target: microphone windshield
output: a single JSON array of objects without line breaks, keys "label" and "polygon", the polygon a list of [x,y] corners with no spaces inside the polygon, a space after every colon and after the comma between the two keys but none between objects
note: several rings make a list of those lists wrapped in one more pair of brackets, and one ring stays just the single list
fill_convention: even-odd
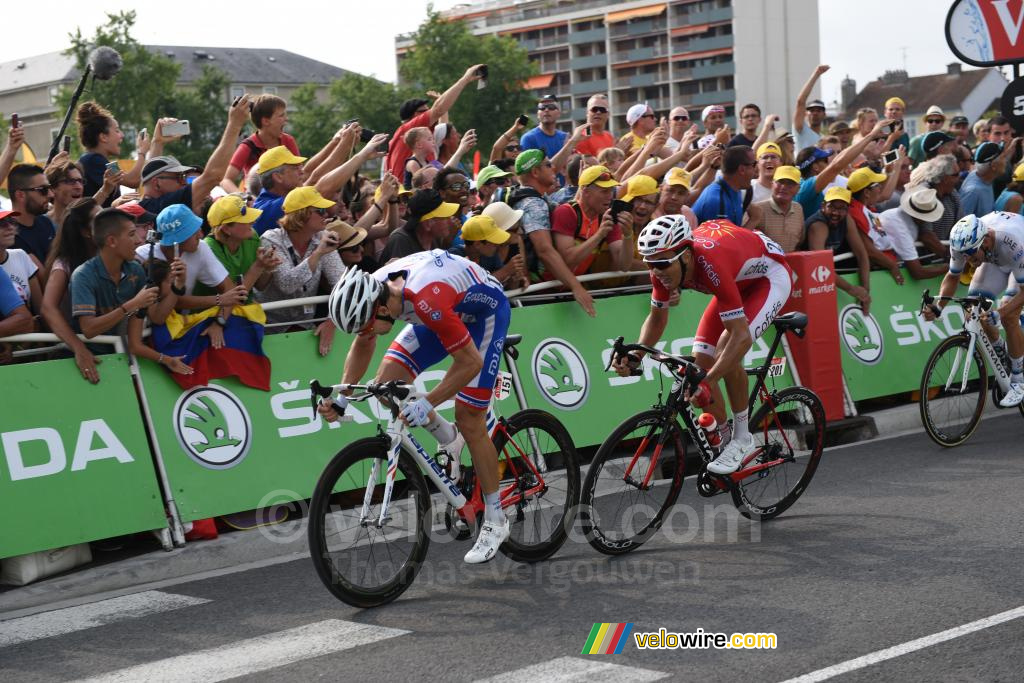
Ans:
[{"label": "microphone windshield", "polygon": [[115,76],[121,69],[123,63],[120,54],[114,49],[108,46],[98,46],[88,55],[88,62],[96,78],[100,80],[108,80]]}]

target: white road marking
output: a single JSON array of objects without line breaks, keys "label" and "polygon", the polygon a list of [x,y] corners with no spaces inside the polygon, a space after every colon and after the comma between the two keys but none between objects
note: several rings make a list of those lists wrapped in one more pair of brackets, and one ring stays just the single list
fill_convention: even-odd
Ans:
[{"label": "white road marking", "polygon": [[89,683],[104,683],[146,681],[150,683],[160,681],[211,683],[271,669],[406,634],[410,631],[330,619],[213,648],[114,671],[91,679],[84,679]]},{"label": "white road marking", "polygon": [[210,602],[206,599],[157,591],[147,591],[134,594],[0,622],[0,647],[8,646],[30,641],[62,635],[109,624]]},{"label": "white road marking", "polygon": [[800,676],[787,680],[782,683],[816,683],[919,650],[1013,620],[1024,617],[1024,605],[998,614],[878,651]]},{"label": "white road marking", "polygon": [[596,656],[592,658],[572,657],[562,657],[484,679],[476,683],[534,683],[539,680],[548,683],[625,683],[655,681],[670,677],[668,673],[609,663],[606,659]]}]

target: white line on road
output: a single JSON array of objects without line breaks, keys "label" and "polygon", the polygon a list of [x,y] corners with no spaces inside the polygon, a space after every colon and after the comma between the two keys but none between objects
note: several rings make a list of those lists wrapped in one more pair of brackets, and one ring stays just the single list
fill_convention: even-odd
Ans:
[{"label": "white line on road", "polygon": [[481,680],[476,683],[534,683],[538,681],[561,683],[625,683],[655,681],[669,677],[667,673],[628,666],[612,664],[598,658],[562,657]]},{"label": "white line on road", "polygon": [[409,633],[408,631],[339,620],[325,620],[303,626],[261,636],[218,647],[118,670],[90,679],[85,679],[87,683],[106,683],[144,681],[150,682],[161,681],[212,683],[262,671],[349,649]]},{"label": "white line on road", "polygon": [[16,619],[0,622],[0,647],[66,634],[126,620],[211,602],[206,599],[157,591],[147,591],[139,593]]},{"label": "white line on road", "polygon": [[1019,618],[1024,617],[1024,605],[1001,613],[888,648],[784,681],[783,683],[816,683],[922,649]]}]

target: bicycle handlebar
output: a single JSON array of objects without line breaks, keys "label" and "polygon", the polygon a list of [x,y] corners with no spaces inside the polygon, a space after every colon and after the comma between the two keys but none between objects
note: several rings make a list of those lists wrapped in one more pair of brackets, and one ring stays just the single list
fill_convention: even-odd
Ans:
[{"label": "bicycle handlebar", "polygon": [[956,297],[942,296],[934,297],[930,295],[930,289],[925,289],[922,294],[922,308],[928,307],[937,318],[943,313],[941,308],[934,303],[938,300],[947,301],[951,301],[967,307],[979,306],[984,311],[989,311],[994,303],[993,300],[981,295],[977,295],[964,297]]},{"label": "bicycle handlebar", "polygon": [[373,397],[384,400],[391,404],[396,398],[399,402],[416,394],[414,386],[400,381],[391,381],[382,383],[322,385],[315,379],[310,381],[311,403],[312,411],[316,414],[317,405],[320,399],[332,400],[345,391],[351,390],[363,393],[347,397],[347,401],[354,402],[363,401]]},{"label": "bicycle handlebar", "polygon": [[[681,374],[689,389],[695,389],[703,381],[707,374],[706,370],[702,369],[693,362],[682,357],[669,354],[652,347],[640,344],[624,344],[624,337],[620,336],[614,341],[613,350],[607,370],[622,358],[627,357],[638,362],[641,360],[629,352],[636,351],[644,351],[653,361],[667,365],[673,368],[682,370]],[[642,374],[642,370],[637,367],[632,369],[632,375],[636,376]]]}]

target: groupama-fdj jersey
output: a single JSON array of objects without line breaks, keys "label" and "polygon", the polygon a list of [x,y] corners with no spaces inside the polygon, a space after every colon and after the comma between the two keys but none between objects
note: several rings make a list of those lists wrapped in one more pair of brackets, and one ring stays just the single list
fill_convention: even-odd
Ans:
[{"label": "groupama-fdj jersey", "polygon": [[[792,285],[792,276],[781,247],[761,232],[740,227],[728,221],[707,221],[694,229],[692,246],[694,279],[691,288],[713,296],[698,325],[693,351],[713,356],[724,328],[723,322],[746,317],[752,338],[757,339],[765,332],[788,299]],[[652,306],[658,308],[667,307],[671,293],[652,271]]]},{"label": "groupama-fdj jersey", "polygon": [[510,318],[510,307],[501,284],[480,267],[467,259],[437,249],[410,255],[394,261],[376,271],[372,277],[385,284],[394,273],[404,272],[403,309],[398,318],[410,324],[395,338],[384,358],[403,364],[414,376],[470,343],[474,344],[484,359],[480,373],[457,394],[456,400],[483,411],[488,407],[500,364],[500,357]]},{"label": "groupama-fdj jersey", "polygon": [[[1004,293],[1012,296],[1024,282],[1024,216],[1003,212],[993,212],[980,217],[979,221],[984,228],[995,232],[995,247],[985,256],[985,261],[974,272],[969,289],[969,295],[982,295],[994,300]],[[963,253],[951,249],[949,271],[957,275],[964,270],[967,258]]]}]

